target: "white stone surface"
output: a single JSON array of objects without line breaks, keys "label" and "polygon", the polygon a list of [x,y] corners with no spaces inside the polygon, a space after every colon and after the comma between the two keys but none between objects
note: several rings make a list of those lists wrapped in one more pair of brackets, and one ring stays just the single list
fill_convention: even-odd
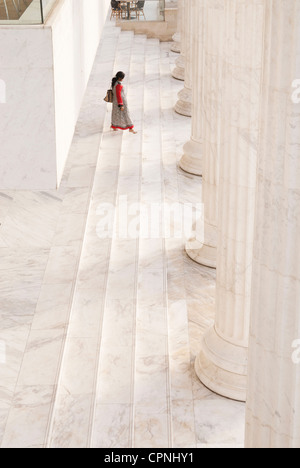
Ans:
[{"label": "white stone surface", "polygon": [[252,273],[253,243],[257,158],[257,151],[259,139],[259,119],[262,71],[264,16],[264,2],[255,0],[246,3],[242,0],[225,0],[225,30],[223,103],[221,117],[222,149],[220,159],[219,207],[216,304],[216,317],[214,326],[204,337],[200,354],[196,362],[196,371],[203,383],[216,392],[227,397],[246,401],[248,341],[249,337],[251,277]]},{"label": "white stone surface", "polygon": [[184,22],[185,20],[184,28],[185,60],[185,78],[184,87],[178,95],[178,100],[175,106],[175,111],[180,114],[188,117],[192,117],[192,87],[193,83],[192,64],[193,33],[194,20],[194,11],[192,5],[192,0],[185,0],[184,7]]},{"label": "white stone surface", "polygon": [[47,28],[9,27],[0,26],[0,33],[1,48],[0,55],[0,77],[6,84],[6,103],[0,106],[0,136],[1,140],[0,159],[0,189],[41,189],[45,187],[56,187],[55,130],[55,115],[53,81],[53,60],[51,44],[51,30]]},{"label": "white stone surface", "polygon": [[[6,345],[6,360],[0,366],[0,430],[2,446],[8,447],[45,446],[55,397],[55,387],[58,378],[65,332],[68,323],[74,292],[74,286],[81,249],[84,225],[90,200],[90,192],[97,160],[106,107],[98,100],[90,99],[90,95],[104,94],[113,73],[113,62],[111,51],[115,51],[119,30],[107,29],[106,39],[100,46],[89,90],[84,100],[60,190],[56,191],[31,192],[17,191],[0,192],[0,224],[1,266],[0,297],[1,308],[0,319],[1,326],[0,341]],[[74,177],[74,172],[83,174],[88,167],[89,177]],[[89,119],[92,113],[94,120]]]},{"label": "white stone surface", "polygon": [[[1,256],[0,295],[0,343],[5,341],[7,361],[5,365],[0,364],[0,447],[135,447],[235,447],[243,445],[244,405],[215,395],[203,386],[194,372],[194,360],[199,351],[200,337],[213,321],[215,273],[187,260],[184,250],[185,238],[125,239],[117,239],[117,224],[111,227],[112,239],[98,239],[102,229],[99,205],[110,202],[114,214],[120,213],[122,206],[116,202],[116,195],[127,195],[130,203],[142,199],[144,205],[156,202],[199,203],[199,179],[178,170],[183,144],[189,137],[190,129],[186,118],[173,112],[180,84],[170,76],[177,55],[169,53],[171,43],[161,43],[120,31],[108,22],[82,106],[61,186],[57,192],[0,192],[0,240]],[[126,71],[126,87],[132,115],[139,133],[135,135],[110,132],[110,108],[100,100],[117,64]]]},{"label": "white stone surface", "polygon": [[88,4],[82,0],[65,0],[58,11],[54,11],[47,22],[47,26],[51,27],[54,67],[55,118],[56,144],[57,177],[58,183],[60,182],[68,153],[73,136],[81,105],[103,29],[108,11],[109,1],[89,0]]},{"label": "white stone surface", "polygon": [[80,108],[108,9],[108,1],[90,0],[88,4],[82,0],[60,0],[56,5],[45,26],[0,26],[1,53],[0,77],[6,84],[6,104],[2,104],[0,110],[0,137],[2,142],[0,164],[0,188],[5,189],[53,189],[59,185],[68,154]]},{"label": "white stone surface", "polygon": [[246,422],[246,447],[251,448],[300,448],[300,419],[299,410],[300,368],[299,364],[300,332],[299,312],[300,308],[300,271],[300,226],[299,205],[300,183],[300,149],[299,145],[300,125],[300,104],[292,98],[293,90],[291,86],[296,76],[300,78],[300,46],[299,42],[300,8],[299,1],[266,3],[265,22],[264,80],[260,121],[261,129],[261,138],[259,146],[258,181],[255,219],[254,252],[252,283],[251,324],[249,350],[249,375]]}]

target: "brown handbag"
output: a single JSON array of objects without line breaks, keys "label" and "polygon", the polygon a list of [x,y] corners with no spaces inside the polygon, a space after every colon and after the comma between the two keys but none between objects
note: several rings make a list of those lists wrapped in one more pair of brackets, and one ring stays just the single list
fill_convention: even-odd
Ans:
[{"label": "brown handbag", "polygon": [[112,89],[109,89],[107,92],[106,97],[105,95],[104,101],[106,101],[108,103],[113,103],[113,93]]}]

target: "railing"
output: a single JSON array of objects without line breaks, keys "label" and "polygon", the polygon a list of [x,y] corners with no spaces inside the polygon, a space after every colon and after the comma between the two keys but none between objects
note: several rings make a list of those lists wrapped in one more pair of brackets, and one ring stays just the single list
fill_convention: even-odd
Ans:
[{"label": "railing", "polygon": [[49,14],[56,0],[0,0],[0,25],[13,25],[36,24],[43,24],[45,20]]}]

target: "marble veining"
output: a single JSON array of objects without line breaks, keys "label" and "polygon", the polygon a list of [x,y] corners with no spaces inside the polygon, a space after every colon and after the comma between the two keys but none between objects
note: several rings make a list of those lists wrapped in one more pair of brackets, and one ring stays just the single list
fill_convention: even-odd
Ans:
[{"label": "marble veining", "polygon": [[[162,230],[156,238],[119,238],[116,221],[111,227],[105,240],[98,236],[104,232],[99,216],[101,203],[111,203],[115,221],[122,210],[119,195],[128,195],[128,203],[140,203],[147,208],[154,202],[196,203],[201,201],[201,181],[179,169],[183,145],[190,137],[190,124],[185,117],[174,113],[173,109],[182,84],[171,77],[177,55],[169,52],[170,44],[123,32],[108,22],[97,54],[59,190],[33,193],[4,192],[0,197],[0,252],[1,256],[0,301],[0,447],[115,448],[134,448],[241,446],[243,442],[244,405],[214,395],[201,384],[194,371],[194,360],[199,351],[200,337],[214,321],[215,272],[190,261],[184,252],[185,238],[164,238]],[[112,76],[119,68],[126,72],[126,86],[132,114],[138,132],[136,136],[110,132],[110,108],[101,102]],[[141,218],[141,228],[145,230],[145,219]]]}]

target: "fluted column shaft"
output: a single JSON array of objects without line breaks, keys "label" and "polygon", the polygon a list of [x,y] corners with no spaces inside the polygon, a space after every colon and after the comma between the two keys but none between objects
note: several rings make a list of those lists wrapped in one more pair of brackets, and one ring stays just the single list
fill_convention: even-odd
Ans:
[{"label": "fluted column shaft", "polygon": [[198,105],[197,113],[201,114],[200,120],[203,130],[203,179],[202,183],[204,208],[204,240],[200,234],[186,244],[187,254],[196,262],[216,269],[217,228],[218,212],[219,159],[220,155],[220,131],[222,96],[224,83],[223,68],[224,30],[225,19],[224,0],[204,0],[203,40],[203,54],[202,67],[203,85],[201,94],[202,102],[197,101]]},{"label": "fluted column shaft", "polygon": [[179,15],[180,26],[181,48],[180,55],[177,59],[175,68],[172,73],[172,76],[177,79],[183,81],[185,80],[185,55],[186,51],[185,22],[186,12],[185,3],[189,0],[181,0]]},{"label": "fluted column shaft", "polygon": [[171,51],[178,53],[182,52],[181,51],[181,26],[183,10],[183,0],[178,0],[177,3],[177,31],[173,36],[173,42],[171,45]]},{"label": "fluted column shaft", "polygon": [[201,352],[197,361],[197,372],[203,383],[216,392],[230,398],[245,401],[247,382],[247,358],[248,352],[253,244],[257,156],[259,133],[259,119],[263,49],[264,0],[234,0],[225,0],[226,10],[226,33],[224,55],[224,89],[222,111],[219,201],[217,272],[216,307],[216,315],[215,324],[204,337]]},{"label": "fluted column shaft", "polygon": [[202,175],[203,163],[202,159],[203,155],[203,115],[201,111],[203,98],[203,24],[204,4],[203,0],[191,0],[192,22],[192,50],[192,79],[193,83],[192,88],[192,124],[191,139],[183,146],[184,154],[180,162],[180,167],[187,172],[196,175]]},{"label": "fluted column shaft", "polygon": [[300,78],[300,0],[275,0],[271,2],[266,0],[265,41],[263,93],[261,119],[261,140],[259,150],[258,181],[254,241],[254,251],[249,354],[249,374],[246,419],[246,448],[300,448],[300,183],[300,104],[293,87],[294,80]]},{"label": "fluted column shaft", "polygon": [[192,0],[185,0],[184,6],[185,28],[184,26],[185,60],[185,77],[184,88],[179,92],[178,97],[178,101],[175,107],[175,111],[180,114],[191,118],[192,112],[192,86],[193,82],[192,65],[193,53],[192,55],[193,45],[193,29],[194,21],[192,4]]}]

